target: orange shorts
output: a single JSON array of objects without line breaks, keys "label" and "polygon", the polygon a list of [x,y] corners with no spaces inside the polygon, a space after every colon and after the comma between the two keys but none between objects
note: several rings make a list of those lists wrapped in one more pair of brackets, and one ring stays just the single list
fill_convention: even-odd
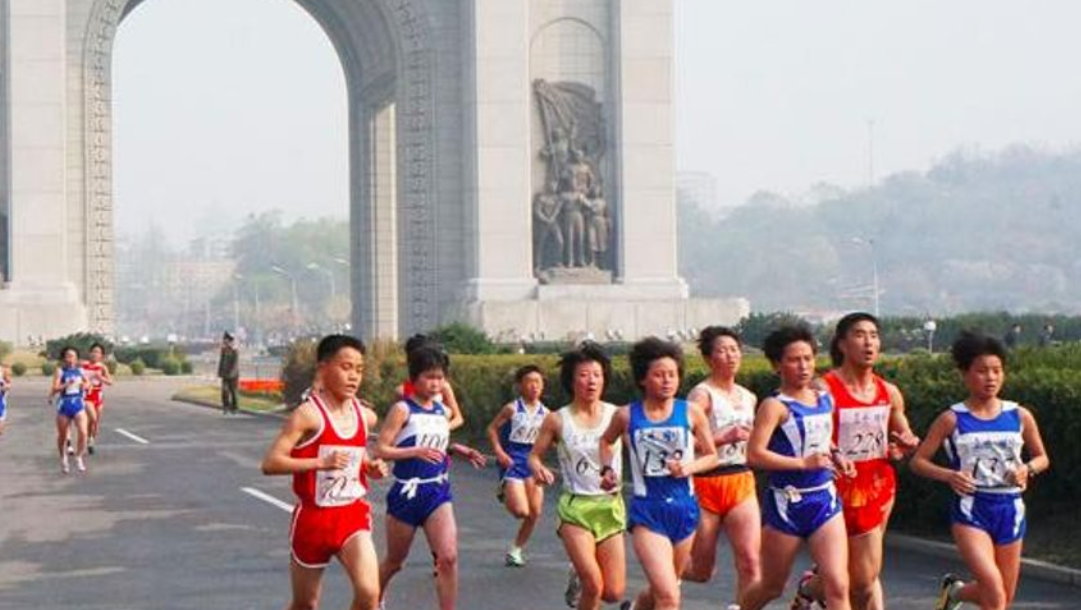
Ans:
[{"label": "orange shorts", "polygon": [[290,543],[293,559],[303,566],[310,568],[319,568],[327,566],[330,559],[338,553],[352,537],[361,532],[371,532],[371,506],[365,501],[361,500],[342,507],[324,508],[302,505],[298,505],[294,510],[292,524],[290,530]]},{"label": "orange shorts", "polygon": [[842,502],[848,536],[858,536],[872,531],[885,523],[896,494],[896,475],[893,467],[889,462],[882,460],[856,463],[857,475],[853,478],[838,477],[835,481],[837,490]]},{"label": "orange shorts", "polygon": [[740,472],[710,476],[696,476],[693,480],[696,495],[701,508],[724,518],[731,509],[750,498],[756,497],[756,485],[753,472],[749,470]]}]

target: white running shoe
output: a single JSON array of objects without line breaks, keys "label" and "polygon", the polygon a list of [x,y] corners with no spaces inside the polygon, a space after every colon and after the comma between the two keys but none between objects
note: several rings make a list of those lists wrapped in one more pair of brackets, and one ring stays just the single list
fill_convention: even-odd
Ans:
[{"label": "white running shoe", "polygon": [[513,545],[507,552],[505,558],[505,565],[508,567],[522,567],[527,563],[522,548]]},{"label": "white running shoe", "polygon": [[61,471],[63,474],[67,474],[70,472],[70,468],[68,458],[65,454],[61,459]]},{"label": "white running shoe", "polygon": [[75,458],[75,463],[76,469],[80,472],[86,472],[86,467],[83,458],[80,456]]},{"label": "white running shoe", "polygon": [[573,608],[577,607],[581,594],[581,582],[576,571],[572,567],[569,572],[568,582],[565,592],[565,602],[568,607]]},{"label": "white running shoe", "polygon": [[66,453],[69,455],[74,455],[75,451],[71,441],[70,438],[66,440]]},{"label": "white running shoe", "polygon": [[939,594],[934,610],[957,610],[962,604],[962,602],[953,598],[964,586],[964,582],[958,577],[952,574],[946,574],[942,577]]}]

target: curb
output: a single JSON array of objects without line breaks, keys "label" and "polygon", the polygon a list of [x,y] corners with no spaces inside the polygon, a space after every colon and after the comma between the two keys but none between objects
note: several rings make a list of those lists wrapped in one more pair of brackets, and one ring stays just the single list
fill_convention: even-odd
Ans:
[{"label": "curb", "polygon": [[[1081,588],[1081,570],[1062,566],[1035,559],[1021,558],[1021,575],[1034,579]],[[961,560],[960,555],[954,544],[924,539],[903,534],[887,533],[885,540],[885,545],[890,548],[894,548],[952,560]]]},{"label": "curb", "polygon": [[[207,401],[177,396],[174,396],[169,399],[175,402],[208,408],[220,411],[222,406],[218,403],[214,403]],[[238,410],[248,415],[282,420],[286,418],[286,414],[280,411],[270,411],[272,412],[251,410],[240,406]]]}]

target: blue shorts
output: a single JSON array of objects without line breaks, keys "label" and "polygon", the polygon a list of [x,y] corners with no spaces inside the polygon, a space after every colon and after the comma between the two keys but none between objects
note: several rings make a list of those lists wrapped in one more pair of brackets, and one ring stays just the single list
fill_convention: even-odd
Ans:
[{"label": "blue shorts", "polygon": [[401,521],[414,527],[421,527],[432,513],[443,504],[452,501],[451,487],[449,481],[422,483],[416,486],[414,493],[410,493],[406,490],[407,486],[400,480],[394,483],[388,492],[386,499],[386,513]]},{"label": "blue shorts", "polygon": [[75,418],[80,412],[84,410],[84,403],[82,398],[62,398],[57,402],[58,414],[71,419]]},{"label": "blue shorts", "polygon": [[793,499],[788,492],[770,487],[765,488],[762,505],[763,517],[763,524],[785,534],[805,539],[809,537],[830,520],[842,512],[842,505],[834,487],[831,485],[823,489],[799,493],[797,499]]},{"label": "blue shorts", "polygon": [[528,462],[528,455],[522,455],[510,454],[513,459],[511,467],[506,469],[502,468],[499,469],[500,479],[502,483],[509,479],[512,479],[521,481],[532,477],[532,472]]},{"label": "blue shorts", "polygon": [[952,524],[969,526],[986,532],[990,537],[994,545],[1008,545],[1023,538],[1027,528],[1025,503],[1019,494],[985,494],[978,493],[973,496],[957,496],[951,501],[950,518]]},{"label": "blue shorts", "polygon": [[700,513],[699,505],[693,496],[688,495],[684,498],[659,498],[655,499],[634,496],[631,500],[627,524],[628,531],[632,531],[635,527],[640,526],[666,537],[673,543],[677,543],[685,539],[696,531]]},{"label": "blue shorts", "polygon": [[0,395],[0,421],[5,420],[6,416],[6,399]]}]

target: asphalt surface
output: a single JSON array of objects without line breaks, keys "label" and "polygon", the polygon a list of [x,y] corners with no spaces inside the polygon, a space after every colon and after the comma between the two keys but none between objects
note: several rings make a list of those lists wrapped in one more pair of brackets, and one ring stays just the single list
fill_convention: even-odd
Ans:
[{"label": "asphalt surface", "polygon": [[[284,607],[289,595],[287,538],[290,513],[261,494],[291,505],[290,478],[262,476],[257,465],[281,422],[269,417],[243,415],[227,417],[212,409],[170,402],[177,380],[122,381],[106,393],[107,406],[97,454],[89,459],[89,473],[61,475],[55,454],[53,412],[46,404],[43,380],[17,380],[10,399],[8,428],[0,438],[0,609],[60,609],[103,610],[260,609]],[[474,471],[464,465],[452,473],[460,533],[461,592],[459,608],[470,610],[551,610],[565,607],[562,597],[568,565],[554,530],[554,492],[546,500],[546,514],[529,549],[529,565],[519,569],[503,567],[503,552],[516,526],[495,501],[495,470]],[[885,578],[890,609],[931,609],[938,579],[944,571],[965,571],[949,560],[893,550],[888,554]],[[391,585],[388,609],[436,608],[429,553],[422,537],[417,537],[411,562]],[[719,577],[707,585],[684,585],[685,608],[692,610],[723,608],[732,598],[733,580],[727,551],[722,542]],[[1064,609],[1081,607],[1076,589],[1029,579],[1022,581],[1015,609]],[[337,564],[326,572],[322,608],[346,608],[349,602],[349,587]],[[383,496],[389,485],[378,482],[373,493],[378,547],[382,547]],[[628,543],[630,593],[645,583]],[[787,600],[775,602],[770,608],[787,608]]]}]

